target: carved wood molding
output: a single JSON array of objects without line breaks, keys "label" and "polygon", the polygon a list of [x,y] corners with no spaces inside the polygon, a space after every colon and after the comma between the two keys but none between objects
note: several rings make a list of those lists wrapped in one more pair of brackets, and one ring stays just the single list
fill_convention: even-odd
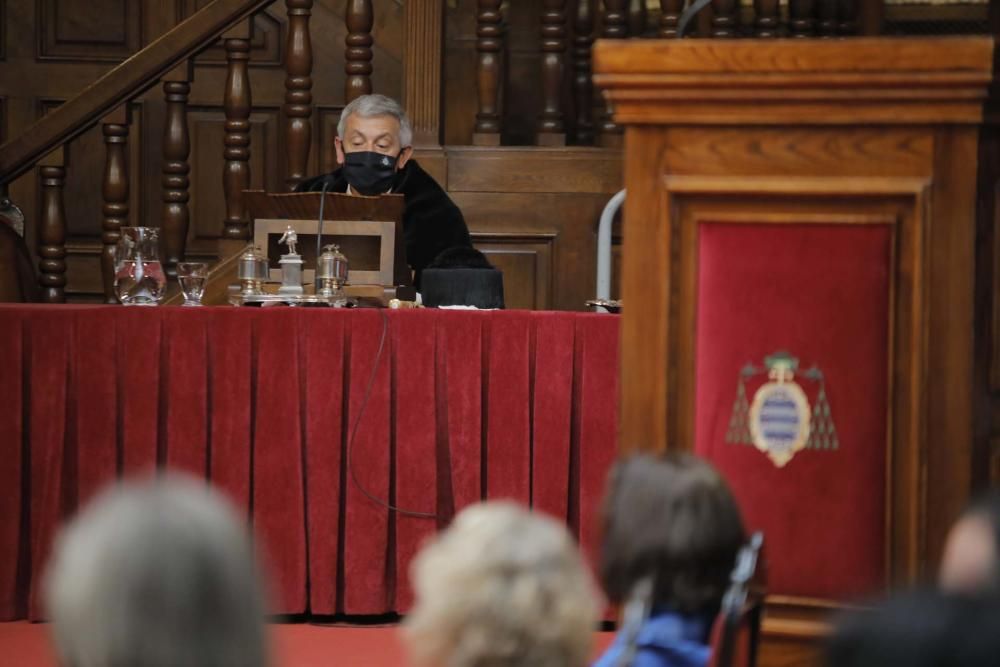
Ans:
[{"label": "carved wood molding", "polygon": [[833,40],[784,42],[741,40],[726,42],[691,40],[646,40],[629,43],[627,50],[601,39],[594,45],[594,79],[614,106],[616,122],[633,123],[763,124],[820,122],[827,124],[923,122],[980,123],[991,71],[985,66],[993,49],[989,38],[944,38],[933,40],[940,48],[928,49],[928,39],[860,39],[852,40],[850,50]]},{"label": "carved wood molding", "polygon": [[438,147],[441,143],[442,74],[444,39],[444,15],[442,2],[438,0],[408,0],[404,5],[404,77],[403,88],[404,106],[412,122],[414,134],[414,145],[420,147]]}]

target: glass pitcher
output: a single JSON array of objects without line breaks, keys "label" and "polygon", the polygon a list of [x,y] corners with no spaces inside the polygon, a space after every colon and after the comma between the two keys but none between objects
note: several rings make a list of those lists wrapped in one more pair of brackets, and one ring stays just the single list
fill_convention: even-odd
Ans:
[{"label": "glass pitcher", "polygon": [[166,282],[166,277],[159,259],[159,229],[146,227],[121,227],[120,237],[115,250],[115,279],[114,283],[116,296],[123,305],[157,305],[164,297]]}]

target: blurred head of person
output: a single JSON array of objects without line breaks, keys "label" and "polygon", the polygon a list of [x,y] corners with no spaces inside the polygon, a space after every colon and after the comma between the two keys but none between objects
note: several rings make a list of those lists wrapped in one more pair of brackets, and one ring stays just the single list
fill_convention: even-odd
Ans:
[{"label": "blurred head of person", "polygon": [[943,553],[939,576],[939,582],[942,588],[948,591],[970,594],[993,593],[1000,592],[1000,493],[993,491],[970,504],[950,530]]},{"label": "blurred head of person", "polygon": [[202,483],[185,477],[165,476],[115,485],[98,496],[60,534],[45,577],[45,594],[58,654],[66,667],[264,667],[266,660],[263,594],[245,524],[219,495]]},{"label": "blurred head of person", "polygon": [[633,455],[618,462],[610,473],[603,511],[603,538],[600,562],[600,575],[607,595],[614,602],[626,602],[640,581],[652,581],[650,605],[686,614],[714,614],[718,610],[739,550],[746,538],[739,509],[725,481],[709,464],[689,454],[668,453],[660,456]]},{"label": "blurred head of person", "polygon": [[453,524],[419,554],[412,567],[417,602],[406,622],[406,636],[413,656],[418,664],[442,667],[581,667],[588,662],[592,636],[599,612],[597,591],[572,537],[563,524],[510,502],[492,502],[468,507],[457,516]]},{"label": "blurred head of person", "polygon": [[1000,608],[994,598],[964,596],[933,590],[919,590],[899,593],[881,605],[848,613],[835,624],[835,630],[825,646],[825,664],[829,667],[883,667],[897,665],[912,667],[984,667],[997,664],[1000,654],[1000,634],[995,631],[1000,625]]}]

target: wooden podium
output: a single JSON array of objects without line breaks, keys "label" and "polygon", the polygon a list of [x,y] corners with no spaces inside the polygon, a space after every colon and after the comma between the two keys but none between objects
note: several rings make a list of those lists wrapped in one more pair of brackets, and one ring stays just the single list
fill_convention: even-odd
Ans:
[{"label": "wooden podium", "polygon": [[289,225],[298,233],[299,251],[305,263],[303,274],[305,282],[313,282],[313,269],[316,263],[316,239],[319,228],[320,204],[325,195],[323,207],[323,245],[337,243],[349,261],[349,282],[353,285],[373,285],[387,288],[412,285],[412,277],[406,262],[402,225],[402,219],[405,203],[402,195],[384,195],[376,197],[352,196],[341,193],[269,193],[248,189],[244,194],[247,207],[254,224],[254,241],[267,255],[272,267],[272,279],[280,280],[280,272],[276,267],[283,249],[278,246],[278,240]]},{"label": "wooden podium", "polygon": [[[771,663],[778,635],[810,654],[827,609],[851,597],[931,574],[948,526],[968,497],[972,462],[973,298],[977,140],[992,64],[992,42],[986,38],[866,39],[831,40],[675,40],[598,41],[594,50],[595,81],[612,103],[615,121],[625,127],[625,203],[622,291],[623,302],[621,444],[628,449],[690,448],[714,461],[730,479],[752,526],[766,524],[773,573],[762,660]],[[825,437],[781,467],[753,448],[739,444],[745,383],[766,356],[788,347],[808,373],[797,380],[815,407],[819,390],[833,417]],[[821,550],[808,564],[794,560],[836,532],[846,547]]]}]

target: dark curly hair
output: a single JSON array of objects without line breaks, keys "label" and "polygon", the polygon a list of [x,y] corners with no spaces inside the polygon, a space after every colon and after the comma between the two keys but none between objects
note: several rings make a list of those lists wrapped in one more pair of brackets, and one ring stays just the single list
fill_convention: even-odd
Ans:
[{"label": "dark curly hair", "polygon": [[606,593],[613,602],[625,602],[637,581],[650,576],[654,577],[653,604],[672,608],[683,613],[703,613],[717,610],[728,583],[738,550],[745,541],[745,532],[737,505],[725,481],[709,464],[689,454],[669,453],[660,456],[636,455],[620,460],[610,472],[603,510],[603,540],[600,563],[600,574]]}]

